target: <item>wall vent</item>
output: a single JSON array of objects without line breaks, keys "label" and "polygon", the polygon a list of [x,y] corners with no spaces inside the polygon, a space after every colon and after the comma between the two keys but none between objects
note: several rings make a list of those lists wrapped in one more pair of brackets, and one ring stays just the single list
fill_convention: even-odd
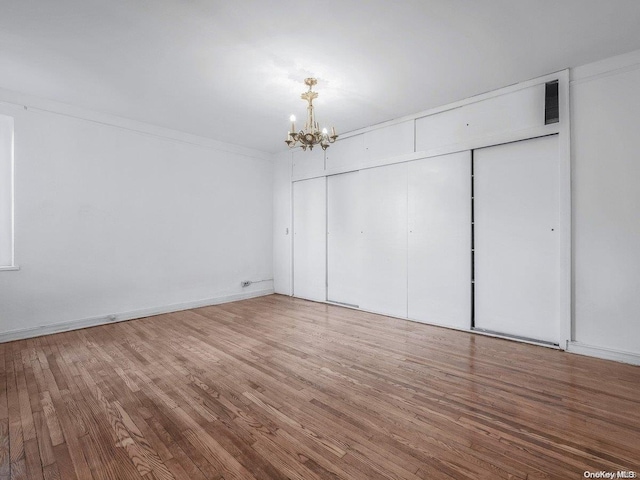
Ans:
[{"label": "wall vent", "polygon": [[551,124],[559,122],[559,95],[558,80],[545,83],[545,125]]}]

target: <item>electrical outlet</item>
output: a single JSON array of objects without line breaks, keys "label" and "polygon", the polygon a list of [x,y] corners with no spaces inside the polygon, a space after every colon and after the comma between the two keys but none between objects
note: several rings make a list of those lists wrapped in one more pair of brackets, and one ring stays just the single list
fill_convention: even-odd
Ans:
[{"label": "electrical outlet", "polygon": [[247,287],[253,282],[249,281],[242,281],[241,284],[242,287]]}]

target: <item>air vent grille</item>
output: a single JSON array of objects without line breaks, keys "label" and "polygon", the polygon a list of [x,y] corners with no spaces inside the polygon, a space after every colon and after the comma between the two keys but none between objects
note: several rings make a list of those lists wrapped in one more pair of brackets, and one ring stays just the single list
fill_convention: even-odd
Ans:
[{"label": "air vent grille", "polygon": [[545,84],[545,125],[551,124],[559,122],[559,94],[558,81],[556,80]]}]

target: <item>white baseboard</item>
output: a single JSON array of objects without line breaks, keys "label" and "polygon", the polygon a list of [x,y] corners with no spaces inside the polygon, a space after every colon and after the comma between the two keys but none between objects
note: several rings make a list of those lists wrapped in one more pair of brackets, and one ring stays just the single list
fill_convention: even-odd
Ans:
[{"label": "white baseboard", "polygon": [[274,289],[265,289],[187,302],[154,307],[137,310],[81,319],[49,325],[16,330],[0,333],[0,343],[7,342],[67,331],[123,321],[179,311],[231,302],[273,294]]},{"label": "white baseboard", "polygon": [[588,345],[578,342],[572,341],[567,343],[567,351],[572,353],[589,356],[626,363],[637,365],[640,365],[640,354]]}]

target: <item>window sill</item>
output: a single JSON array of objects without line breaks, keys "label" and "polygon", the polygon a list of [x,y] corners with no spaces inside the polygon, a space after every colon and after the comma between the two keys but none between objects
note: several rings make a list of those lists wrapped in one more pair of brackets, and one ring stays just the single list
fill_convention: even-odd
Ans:
[{"label": "window sill", "polygon": [[12,266],[0,266],[0,272],[5,271],[16,271],[20,270],[20,267],[16,265]]}]

